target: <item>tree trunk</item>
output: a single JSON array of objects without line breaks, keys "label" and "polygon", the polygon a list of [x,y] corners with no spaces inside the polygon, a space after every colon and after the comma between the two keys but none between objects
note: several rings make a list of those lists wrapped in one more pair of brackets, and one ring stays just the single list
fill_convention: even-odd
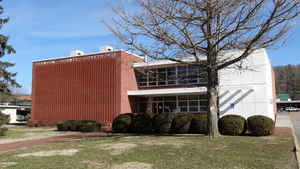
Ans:
[{"label": "tree trunk", "polygon": [[219,136],[218,125],[218,118],[219,120],[218,113],[218,94],[217,85],[218,87],[217,71],[213,70],[208,70],[208,80],[207,91],[209,103],[207,121],[208,119],[208,133],[211,139]]}]

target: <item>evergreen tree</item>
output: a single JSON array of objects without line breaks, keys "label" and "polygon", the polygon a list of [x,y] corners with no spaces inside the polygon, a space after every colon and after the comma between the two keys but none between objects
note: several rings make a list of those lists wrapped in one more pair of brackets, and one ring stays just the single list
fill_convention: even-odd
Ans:
[{"label": "evergreen tree", "polygon": [[[16,74],[17,73],[12,73],[7,70],[9,68],[15,65],[15,64],[5,61],[0,61],[0,101],[2,101],[2,98],[11,95],[11,90],[8,88],[13,87],[19,87],[21,86],[17,83],[15,78]],[[8,43],[9,37],[2,34],[0,34],[0,58],[1,58],[8,54],[14,53],[16,52],[14,48],[10,45]],[[0,17],[0,30],[9,20],[9,18],[7,17]],[[0,15],[2,15],[4,10],[4,9],[1,4],[0,7]],[[1,3],[3,1],[1,0],[0,0]]]}]

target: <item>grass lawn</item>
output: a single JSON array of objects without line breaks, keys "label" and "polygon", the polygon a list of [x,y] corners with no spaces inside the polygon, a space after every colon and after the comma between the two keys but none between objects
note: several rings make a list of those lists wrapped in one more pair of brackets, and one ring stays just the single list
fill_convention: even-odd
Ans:
[{"label": "grass lawn", "polygon": [[0,152],[0,168],[9,168],[22,169],[26,168],[35,169],[83,169],[87,168],[138,169],[202,169],[297,169],[293,147],[293,141],[291,136],[247,137],[249,136],[235,137],[223,136],[210,142],[208,137],[202,136],[141,136],[119,135],[112,136],[104,136],[78,140],[61,143],[54,143],[46,145],[6,152]]}]

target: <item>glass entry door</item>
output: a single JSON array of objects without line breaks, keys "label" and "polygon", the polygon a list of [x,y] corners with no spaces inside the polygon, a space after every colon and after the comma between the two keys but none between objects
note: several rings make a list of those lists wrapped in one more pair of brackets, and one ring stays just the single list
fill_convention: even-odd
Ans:
[{"label": "glass entry door", "polygon": [[159,114],[163,113],[163,103],[161,102],[153,102],[152,105],[152,112],[155,114]]}]

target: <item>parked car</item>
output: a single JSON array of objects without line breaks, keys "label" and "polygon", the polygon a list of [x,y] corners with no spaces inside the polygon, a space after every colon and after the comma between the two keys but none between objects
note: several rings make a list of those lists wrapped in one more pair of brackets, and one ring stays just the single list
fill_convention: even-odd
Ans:
[{"label": "parked car", "polygon": [[299,108],[291,107],[286,107],[285,110],[290,112],[295,111],[299,111]]}]

